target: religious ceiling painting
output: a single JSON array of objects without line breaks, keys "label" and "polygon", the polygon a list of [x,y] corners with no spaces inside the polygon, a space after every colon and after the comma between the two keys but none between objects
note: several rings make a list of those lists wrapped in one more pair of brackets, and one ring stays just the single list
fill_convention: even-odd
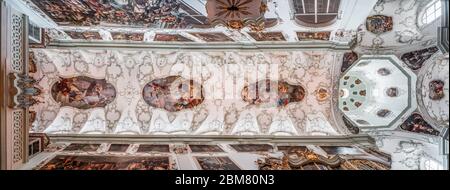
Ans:
[{"label": "religious ceiling painting", "polygon": [[193,40],[187,38],[181,35],[177,34],[156,34],[154,40],[155,41],[172,42],[193,42]]},{"label": "religious ceiling painting", "polygon": [[320,88],[315,91],[316,95],[316,98],[318,102],[323,102],[328,100],[330,96],[330,91],[329,93],[328,89],[324,88]]},{"label": "religious ceiling painting", "polygon": [[137,41],[143,41],[144,39],[144,33],[132,33],[116,32],[112,32],[111,35],[114,41],[115,40],[120,40]]},{"label": "religious ceiling painting", "polygon": [[379,68],[381,69],[377,70],[377,73],[382,76],[387,76],[391,74],[392,73],[390,69],[384,68]]},{"label": "religious ceiling painting", "polygon": [[419,105],[422,106],[424,114],[430,119],[429,122],[433,122],[432,126],[448,126],[449,122],[449,79],[449,62],[447,58],[442,59],[439,54],[434,57],[429,59],[426,63],[427,65],[422,68],[419,73],[418,85],[417,88],[421,89],[418,97]]},{"label": "religious ceiling painting", "polygon": [[32,0],[35,4],[57,23],[61,25],[92,26],[98,25],[119,26],[136,26],[156,28],[185,28],[189,27],[193,24],[201,24],[199,23],[188,23],[186,18],[188,15],[180,11],[180,0],[155,0],[151,1],[139,0],[105,0],[101,1],[85,0]]},{"label": "religious ceiling painting", "polygon": [[297,32],[297,36],[299,41],[304,41],[319,40],[326,41],[330,40],[330,32]]},{"label": "religious ceiling painting", "polygon": [[188,145],[184,144],[176,144],[171,146],[171,151],[176,154],[188,154],[189,151],[187,150],[189,150]]},{"label": "religious ceiling painting", "polygon": [[341,82],[340,86],[341,84],[340,97],[339,102],[340,106],[344,112],[348,112],[349,111],[354,110],[362,106],[362,105],[366,100],[367,89],[366,85],[362,80],[357,77],[351,76],[345,76]]},{"label": "religious ceiling painting", "polygon": [[108,152],[126,152],[128,149],[130,145],[128,144],[111,144],[108,150]]},{"label": "religious ceiling painting", "polygon": [[321,146],[322,149],[329,155],[351,155],[362,154],[362,152],[357,149],[353,147],[345,146]]},{"label": "religious ceiling painting", "polygon": [[353,52],[348,52],[344,54],[341,68],[341,72],[345,72],[348,68],[350,68],[352,64],[356,62],[358,59],[358,55],[357,53],[352,51]]},{"label": "religious ceiling painting", "polygon": [[64,149],[63,151],[76,151],[89,152],[93,152],[97,151],[100,146],[100,144],[83,144],[73,143],[71,144],[65,148]]},{"label": "religious ceiling painting", "polygon": [[189,145],[190,148],[193,153],[210,152],[224,152],[222,148],[217,145]]},{"label": "religious ceiling painting", "polygon": [[223,25],[233,29],[241,29],[248,26],[254,31],[262,31],[265,27],[265,20],[264,15],[267,10],[267,5],[265,0],[207,0],[206,7],[209,21],[213,25]]},{"label": "religious ceiling painting", "polygon": [[426,61],[433,55],[440,50],[435,46],[433,47],[432,47],[424,49],[411,52],[403,54],[401,57],[401,60],[405,63],[413,70],[418,70],[421,68],[422,68],[424,62]]},{"label": "religious ceiling painting", "polygon": [[305,90],[302,86],[298,85],[292,85],[283,81],[279,81],[263,80],[246,86],[245,85],[242,91],[242,99],[247,102],[253,105],[262,105],[267,106],[282,107],[294,102],[299,102],[303,100],[305,96]]},{"label": "religious ceiling painting", "polygon": [[99,107],[104,107],[115,99],[116,95],[116,90],[112,84],[107,83],[105,79],[95,79],[83,76],[67,78],[62,78],[54,84],[51,89],[52,96],[55,101],[61,104],[61,106],[67,106],[74,107],[80,109],[87,109]]},{"label": "religious ceiling painting", "polygon": [[81,31],[65,31],[72,39],[79,40],[102,40],[102,39],[101,35],[97,32],[85,31],[79,32]]},{"label": "religious ceiling painting", "polygon": [[395,87],[391,87],[387,89],[386,88],[386,92],[385,94],[389,97],[398,97],[399,95],[399,89]]},{"label": "religious ceiling painting", "polygon": [[390,116],[392,113],[393,112],[387,109],[381,109],[377,111],[376,114],[378,117],[384,118]]},{"label": "religious ceiling painting", "polygon": [[[49,117],[38,113],[33,129],[36,133],[44,131],[50,134],[62,133],[77,134],[95,130],[101,134],[164,135],[184,134],[189,135],[245,135],[249,131],[255,135],[308,135],[310,130],[321,131],[340,131],[333,121],[328,120],[332,115],[332,101],[328,101],[332,96],[334,80],[339,80],[332,75],[335,53],[322,51],[263,51],[209,51],[139,50],[129,50],[125,51],[113,49],[104,50],[80,49],[58,49],[33,49],[37,63],[48,66],[38,68],[40,73],[60,73],[66,76],[76,76],[82,74],[103,77],[116,88],[116,96],[112,102],[106,105],[105,109],[97,109],[77,110],[70,107],[63,107],[52,99],[51,89],[53,84],[47,82],[60,80],[58,76],[46,75],[39,85],[48,90],[43,94],[45,102],[39,108],[41,112],[45,112]],[[254,105],[242,100],[242,92],[245,86],[253,88],[258,80],[246,80],[243,74],[254,74],[256,69],[260,70],[261,76],[270,76],[270,72],[278,68],[279,73],[273,81],[282,81],[277,84],[267,85],[272,88],[268,94],[265,88],[257,87],[263,93],[258,95],[257,101],[263,101],[269,95],[269,104]],[[189,74],[195,69],[194,64],[201,65],[201,79]],[[70,87],[69,97],[60,95],[72,101],[74,95],[82,93],[77,88]],[[96,126],[84,120],[93,120],[97,118],[105,120]],[[66,90],[72,85],[69,81],[60,85]],[[85,119],[81,122],[74,110],[82,113]],[[217,73],[223,73],[225,84],[215,80],[222,80]],[[236,78],[232,88],[224,87]],[[86,67],[82,72],[73,67]],[[190,97],[190,93],[202,96],[197,97]],[[202,85],[191,85],[191,81],[197,83]],[[229,93],[234,93],[228,97],[223,97]],[[324,115],[316,117],[318,112]],[[267,68],[265,72],[260,66]],[[290,103],[285,107],[286,101]],[[174,96],[169,96],[174,92]]]},{"label": "religious ceiling painting", "polygon": [[232,42],[235,40],[233,40],[229,37],[222,33],[206,33],[192,32],[188,34],[190,34],[206,42]]},{"label": "religious ceiling painting", "polygon": [[143,92],[143,97],[146,103],[153,107],[158,108],[164,109],[171,112],[175,112],[196,107],[204,101],[203,87],[192,80],[188,80],[183,78],[179,76],[171,76],[164,78],[156,79],[145,85]]},{"label": "religious ceiling painting", "polygon": [[147,144],[140,144],[137,150],[138,153],[151,153],[155,152],[160,153],[169,153],[170,151],[169,145],[165,145]]},{"label": "religious ceiling painting", "polygon": [[440,100],[444,98],[445,96],[444,90],[445,82],[441,80],[434,80],[429,83],[429,98],[432,100]]},{"label": "religious ceiling painting", "polygon": [[327,156],[320,155],[308,150],[304,151],[292,152],[285,154],[281,157],[276,157],[268,156],[258,159],[257,162],[259,170],[389,170],[390,166],[386,165],[386,164],[370,160],[362,159],[345,159],[338,155],[331,156],[325,157]]},{"label": "religious ceiling painting", "polygon": [[168,170],[173,169],[170,161],[169,157],[150,157],[128,156],[93,156],[84,156],[78,155],[74,156],[58,155],[44,165],[37,169],[42,170]]},{"label": "religious ceiling painting", "polygon": [[341,167],[343,168],[341,169],[352,170],[390,170],[391,168],[390,166],[382,163],[370,160],[360,159],[350,159],[352,160],[347,160]]},{"label": "religious ceiling painting", "polygon": [[280,151],[288,153],[301,152],[307,151],[309,149],[305,146],[277,146],[277,150]]},{"label": "religious ceiling painting", "polygon": [[201,169],[206,170],[240,170],[240,168],[228,157],[224,156],[222,157],[195,157]]},{"label": "religious ceiling painting", "polygon": [[424,134],[437,136],[441,133],[435,129],[423,119],[423,117],[418,113],[414,113],[402,124],[401,124],[400,128],[407,131]]},{"label": "religious ceiling painting", "polygon": [[257,41],[286,41],[286,40],[282,32],[249,32],[248,34],[254,39]]},{"label": "religious ceiling painting", "polygon": [[271,145],[267,144],[232,144],[231,147],[238,152],[269,152],[273,151],[273,147]]},{"label": "religious ceiling painting", "polygon": [[257,162],[259,170],[330,170],[339,167],[341,162],[340,158],[336,156],[331,158],[327,158],[321,155],[316,154],[310,151],[303,151],[299,152],[293,152],[285,154],[280,158],[278,157],[273,157],[267,156],[258,160]]},{"label": "religious ceiling painting", "polygon": [[375,34],[381,34],[390,31],[392,31],[394,26],[393,19],[393,18],[389,16],[379,15],[372,15],[374,16],[369,16],[366,21],[366,27],[367,31],[369,31]]}]

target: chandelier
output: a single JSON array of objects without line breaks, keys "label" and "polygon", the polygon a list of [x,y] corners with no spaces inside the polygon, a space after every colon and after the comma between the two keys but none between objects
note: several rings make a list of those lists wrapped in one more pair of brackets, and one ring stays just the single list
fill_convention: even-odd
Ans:
[{"label": "chandelier", "polygon": [[266,0],[208,0],[206,4],[206,8],[209,20],[212,26],[223,25],[231,29],[238,30],[248,27],[251,31],[256,32],[261,32],[265,27],[265,19],[264,15],[268,9],[267,5]]}]

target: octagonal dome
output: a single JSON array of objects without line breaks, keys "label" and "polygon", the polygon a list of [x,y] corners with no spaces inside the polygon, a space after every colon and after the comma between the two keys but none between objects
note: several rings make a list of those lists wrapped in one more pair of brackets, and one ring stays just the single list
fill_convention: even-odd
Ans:
[{"label": "octagonal dome", "polygon": [[395,128],[401,121],[403,117],[407,117],[417,106],[415,94],[416,83],[417,77],[403,62],[393,55],[364,56],[355,63],[342,77],[339,82],[339,108],[350,121],[357,126],[364,130],[376,128]]}]

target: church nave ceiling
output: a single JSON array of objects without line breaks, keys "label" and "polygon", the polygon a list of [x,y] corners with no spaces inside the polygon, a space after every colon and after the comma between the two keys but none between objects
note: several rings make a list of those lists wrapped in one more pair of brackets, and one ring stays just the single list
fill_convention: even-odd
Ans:
[{"label": "church nave ceiling", "polygon": [[[180,35],[198,43],[219,42],[234,42],[238,43],[279,41],[290,42],[302,41],[306,39],[322,40],[336,42],[349,42],[355,37],[358,24],[363,22],[363,18],[346,15],[347,11],[338,11],[343,7],[354,9],[361,7],[368,9],[377,0],[370,0],[369,5],[364,5],[356,0],[345,2],[338,0],[318,0],[318,14],[311,13],[315,6],[314,1],[305,0],[305,6],[299,0],[260,0],[256,1],[238,0],[223,1],[209,0],[200,1],[194,0],[51,0],[20,0],[27,7],[41,17],[35,24],[41,23],[52,41],[92,40],[107,41],[124,40],[125,36],[137,33],[143,33],[145,37],[130,37],[132,41],[153,42],[156,34]],[[339,15],[353,19],[351,26],[347,28],[348,23],[340,22]],[[98,33],[101,37],[89,35],[85,37],[87,33]],[[207,40],[221,35],[220,40]],[[202,35],[196,33],[211,33],[211,36]],[[358,5],[352,8],[346,3]],[[320,24],[312,27],[308,24]],[[67,4],[74,4],[71,6],[63,6]]]},{"label": "church nave ceiling", "polygon": [[[268,52],[246,52],[202,52],[144,51],[45,49],[34,49],[34,59],[40,71],[35,75],[43,78],[40,84],[45,90],[42,97],[45,103],[36,106],[37,118],[33,130],[37,132],[62,133],[70,134],[74,133],[131,134],[220,134],[243,135],[247,134],[314,135],[337,135],[346,130],[339,129],[330,119],[332,102],[330,98],[333,94],[332,86],[333,80],[330,75],[336,54],[318,51]],[[98,84],[112,85],[116,91],[107,91],[114,94],[112,99],[106,99],[102,107],[84,110],[77,106],[67,107],[55,100],[51,93],[51,85],[68,76],[82,76],[100,78],[105,81]],[[272,97],[269,93],[270,104],[253,105],[242,98],[246,84],[255,85],[258,78],[248,78],[245,84],[239,78],[251,75],[251,71],[257,70],[263,76],[274,70],[273,66],[280,71],[277,76],[282,85],[275,89],[282,93]],[[174,101],[164,98],[164,91],[153,91],[150,85],[159,80],[166,80],[172,76],[183,77],[187,85],[175,85],[182,88],[188,97]],[[201,71],[201,76],[190,75],[192,71]],[[200,99],[195,99],[195,93],[200,93]],[[109,89],[105,87],[100,90],[100,94]],[[267,97],[259,92],[259,98]]]},{"label": "church nave ceiling", "polygon": [[[437,160],[435,166],[425,165],[429,160],[438,158],[449,127],[448,55],[442,48],[438,37],[439,19],[437,0],[176,0],[20,0],[21,9],[34,12],[30,18],[30,48],[23,52],[17,52],[18,44],[28,42],[14,38],[12,64],[30,58],[26,75],[10,74],[8,84],[15,87],[9,91],[9,109],[28,109],[23,118],[30,118],[30,133],[57,139],[136,139],[148,142],[168,138],[172,140],[187,139],[218,141],[224,137],[231,141],[250,139],[240,144],[220,145],[188,145],[184,142],[153,145],[128,142],[95,142],[91,144],[79,142],[68,146],[38,169],[70,168],[72,163],[81,163],[83,169],[96,166],[86,164],[90,159],[102,165],[109,161],[113,162],[112,169],[129,169],[138,165],[143,169],[178,169],[173,159],[179,154],[194,154],[190,159],[197,169],[247,169],[227,153],[260,155],[252,161],[252,169],[342,169],[439,168],[442,160]],[[377,151],[351,145],[332,146],[328,143],[337,139],[341,141],[362,139],[393,155],[391,160],[390,156]],[[282,140],[332,140],[317,146],[296,143],[280,146],[266,142],[258,144],[259,139]],[[370,152],[378,155],[376,161],[360,157]],[[261,155],[278,152],[281,156]],[[431,6],[435,8],[434,12],[427,11]],[[143,157],[130,157],[135,154]]]}]

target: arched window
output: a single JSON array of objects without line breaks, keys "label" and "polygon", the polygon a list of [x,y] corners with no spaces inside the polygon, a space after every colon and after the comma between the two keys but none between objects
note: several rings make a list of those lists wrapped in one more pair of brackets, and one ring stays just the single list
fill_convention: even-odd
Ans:
[{"label": "arched window", "polygon": [[339,12],[340,0],[292,0],[295,13],[295,20],[300,24],[305,26],[314,27],[321,27],[328,26],[334,23],[337,19]]},{"label": "arched window", "polygon": [[426,6],[422,12],[421,17],[421,25],[426,25],[431,23],[440,17],[442,13],[441,12],[441,4],[440,0],[434,0]]}]

